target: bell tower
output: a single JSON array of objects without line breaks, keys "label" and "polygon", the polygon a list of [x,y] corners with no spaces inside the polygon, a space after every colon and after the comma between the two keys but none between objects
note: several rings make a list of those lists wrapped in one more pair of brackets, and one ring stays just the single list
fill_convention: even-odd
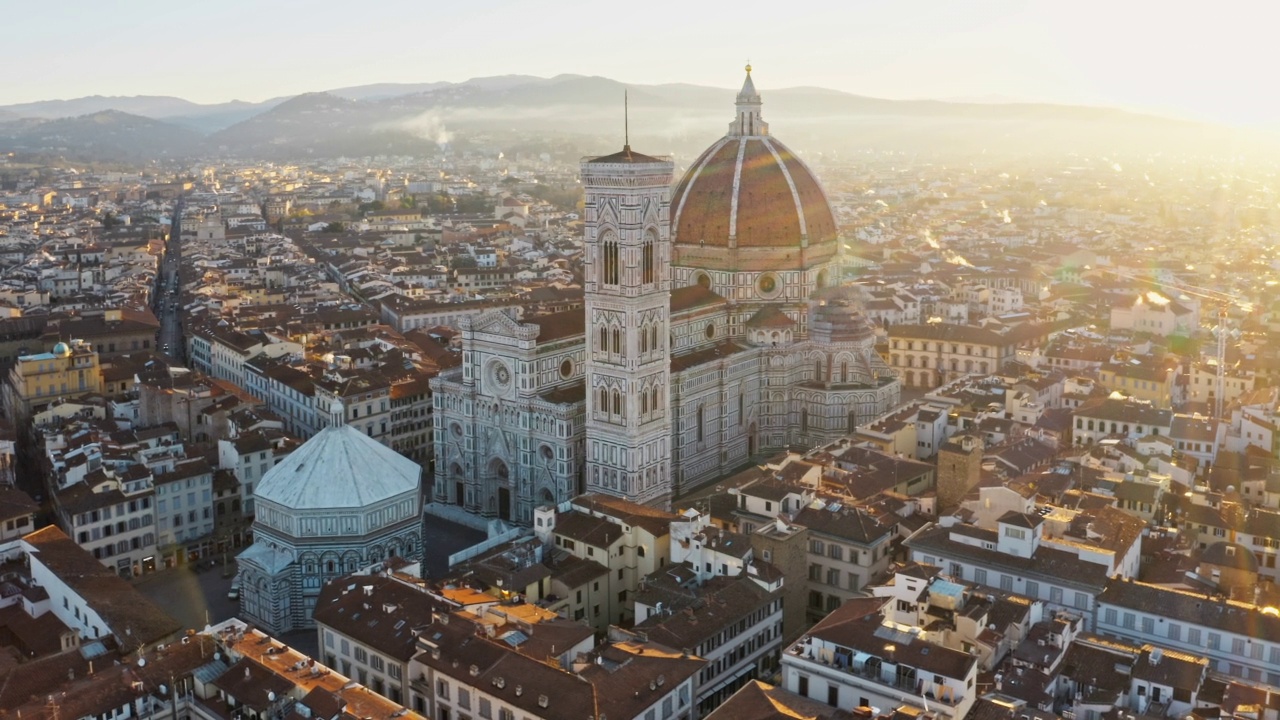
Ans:
[{"label": "bell tower", "polygon": [[672,160],[635,153],[627,143],[621,152],[582,161],[581,178],[585,194],[586,417],[586,489],[646,504],[666,505],[671,495],[671,422],[668,404],[670,392],[670,264],[669,207],[673,165]]}]

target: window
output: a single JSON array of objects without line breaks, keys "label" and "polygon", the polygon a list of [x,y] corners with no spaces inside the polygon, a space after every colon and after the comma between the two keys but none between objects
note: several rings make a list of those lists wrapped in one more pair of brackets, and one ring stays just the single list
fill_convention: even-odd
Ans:
[{"label": "window", "polygon": [[1170,623],[1167,628],[1167,636],[1170,640],[1177,641],[1181,641],[1181,628],[1179,624]]},{"label": "window", "polygon": [[1001,574],[1000,579],[1000,588],[1004,591],[1012,591],[1013,587],[1013,580],[1012,576],[1005,574]]},{"label": "window", "polygon": [[829,557],[835,560],[839,561],[843,559],[843,547],[832,543],[828,548]]},{"label": "window", "polygon": [[975,570],[974,577],[974,583],[985,585],[987,582],[987,570],[979,568]]},{"label": "window", "polygon": [[1103,623],[1109,625],[1114,625],[1117,620],[1117,612],[1115,608],[1105,608],[1103,615]]},{"label": "window", "polygon": [[1209,633],[1207,647],[1211,650],[1221,650],[1221,635],[1217,633]]},{"label": "window", "polygon": [[1027,581],[1025,585],[1025,595],[1032,599],[1039,599],[1039,593],[1038,582],[1034,581]]},{"label": "window", "polygon": [[1193,646],[1198,646],[1201,642],[1201,631],[1197,628],[1189,628],[1187,634],[1187,643]]},{"label": "window", "polygon": [[1141,622],[1142,632],[1145,634],[1150,635],[1154,633],[1154,624],[1155,626],[1154,618],[1148,617],[1143,617]]},{"label": "window", "polygon": [[619,269],[619,255],[617,242],[612,240],[613,235],[608,233],[602,247],[603,253],[603,283],[609,285],[614,285],[618,284],[620,274]]}]

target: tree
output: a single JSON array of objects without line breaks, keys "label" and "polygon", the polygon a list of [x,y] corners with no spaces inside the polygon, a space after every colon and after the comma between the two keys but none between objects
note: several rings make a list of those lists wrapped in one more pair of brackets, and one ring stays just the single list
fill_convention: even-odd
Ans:
[{"label": "tree", "polygon": [[455,204],[452,198],[446,194],[438,193],[428,197],[426,200],[427,211],[431,214],[438,214],[451,213],[455,211]]},{"label": "tree", "polygon": [[330,222],[324,227],[322,231],[328,233],[341,233],[345,231],[345,225],[341,222]]},{"label": "tree", "polygon": [[475,259],[468,255],[460,255],[453,258],[451,262],[451,268],[455,270],[460,269],[472,269],[477,267],[477,263]]},{"label": "tree", "polygon": [[493,208],[493,202],[491,198],[483,195],[468,195],[455,198],[456,206],[456,212],[470,214],[474,214],[492,212]]}]

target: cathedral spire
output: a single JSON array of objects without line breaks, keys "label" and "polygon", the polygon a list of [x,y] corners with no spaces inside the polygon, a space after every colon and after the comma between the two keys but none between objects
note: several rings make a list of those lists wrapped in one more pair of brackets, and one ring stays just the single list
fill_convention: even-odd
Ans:
[{"label": "cathedral spire", "polygon": [[736,98],[736,117],[729,130],[728,135],[738,137],[768,135],[768,125],[761,116],[762,100],[754,85],[751,74],[752,65],[746,64],[746,75],[743,85]]}]

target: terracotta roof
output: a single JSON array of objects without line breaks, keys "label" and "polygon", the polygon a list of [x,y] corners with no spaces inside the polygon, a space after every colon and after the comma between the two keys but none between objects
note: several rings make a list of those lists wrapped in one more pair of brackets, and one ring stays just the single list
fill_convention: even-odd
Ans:
[{"label": "terracotta roof", "polygon": [[56,527],[50,526],[24,536],[23,541],[34,549],[33,556],[77,593],[106,624],[109,631],[124,643],[132,647],[147,645],[163,640],[181,629],[180,623],[136,590],[131,584],[108,569]]},{"label": "terracotta roof", "polygon": [[751,680],[744,686],[707,716],[705,720],[793,720],[802,718],[808,720],[852,720],[855,716],[848,712],[831,706],[825,703],[772,686],[757,680]]},{"label": "terracotta roof", "polygon": [[629,145],[625,145],[623,149],[617,152],[607,155],[595,157],[584,161],[589,164],[644,163],[665,163],[670,161],[632,151]]},{"label": "terracotta roof", "polygon": [[[879,633],[883,619],[882,608],[888,602],[888,598],[855,598],[846,602],[813,627],[808,633],[811,637],[855,650],[866,651],[880,655],[886,642]],[[896,661],[922,671],[959,679],[965,678],[977,659],[965,652],[941,646],[911,635],[910,639],[895,643],[894,657]]]},{"label": "terracotta roof", "polygon": [[708,288],[696,284],[691,286],[672,290],[670,294],[670,308],[673,313],[719,304],[726,303],[726,299]]},{"label": "terracotta roof", "polygon": [[775,306],[770,305],[759,310],[752,317],[746,321],[746,326],[754,328],[789,328],[795,325],[794,321],[779,309]]},{"label": "terracotta roof", "polygon": [[432,596],[419,589],[386,577],[372,576],[349,576],[327,584],[322,590],[314,612],[314,620],[382,654],[406,662],[417,652],[417,636],[414,630],[429,621],[433,611],[443,609],[443,605]]},{"label": "terracotta roof", "polygon": [[581,309],[574,309],[527,319],[526,323],[538,325],[540,331],[537,339],[538,343],[543,343],[584,334],[585,330],[585,311]]}]

